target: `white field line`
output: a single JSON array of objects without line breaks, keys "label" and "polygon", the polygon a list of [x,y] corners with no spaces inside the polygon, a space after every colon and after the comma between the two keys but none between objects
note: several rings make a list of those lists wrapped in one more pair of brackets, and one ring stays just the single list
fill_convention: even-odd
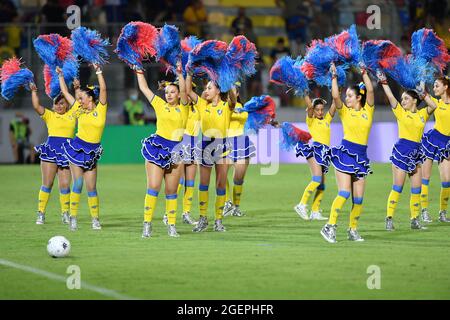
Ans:
[{"label": "white field line", "polygon": [[[14,262],[2,259],[0,259],[0,265],[9,267],[31,273],[53,280],[62,282],[66,284],[66,277],[53,273],[43,270],[39,269],[29,266],[18,264]],[[81,280],[81,289],[84,289],[99,293],[99,294],[116,299],[121,300],[137,300],[139,299],[124,295],[123,295],[115,291],[108,289],[92,285],[85,282]]]}]

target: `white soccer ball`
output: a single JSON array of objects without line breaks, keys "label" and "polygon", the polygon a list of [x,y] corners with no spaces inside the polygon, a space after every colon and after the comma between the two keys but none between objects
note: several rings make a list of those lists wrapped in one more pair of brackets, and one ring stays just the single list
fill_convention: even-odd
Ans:
[{"label": "white soccer ball", "polygon": [[55,236],[50,239],[49,240],[47,246],[47,251],[49,255],[55,258],[59,258],[67,256],[70,252],[71,246],[69,240],[68,240],[63,236]]}]

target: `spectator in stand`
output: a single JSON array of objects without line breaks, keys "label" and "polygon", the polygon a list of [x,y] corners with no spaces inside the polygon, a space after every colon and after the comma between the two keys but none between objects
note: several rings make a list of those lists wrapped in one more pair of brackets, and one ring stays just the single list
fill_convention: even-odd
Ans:
[{"label": "spectator in stand", "polygon": [[125,120],[125,124],[136,126],[142,126],[145,124],[144,117],[144,102],[139,99],[139,95],[137,89],[130,89],[129,92],[128,99],[124,103],[124,108],[123,112]]},{"label": "spectator in stand", "polygon": [[[31,130],[29,126],[29,119],[25,117],[21,112],[17,112],[15,117],[10,123],[10,141],[13,151],[14,161],[16,164],[31,163],[35,163],[35,157],[34,146],[31,144],[29,139],[31,134]],[[28,148],[29,152],[29,157],[25,159],[25,152]]]},{"label": "spectator in stand", "polygon": [[246,9],[243,7],[239,7],[238,10],[238,16],[232,21],[231,28],[231,33],[235,35],[235,36],[240,35],[246,35],[248,31],[249,32],[253,32],[253,25],[252,20],[248,17],[246,15]]},{"label": "spectator in stand", "polygon": [[8,46],[8,35],[2,27],[0,27],[0,64],[1,64],[6,60],[14,56],[15,52],[12,48]]},{"label": "spectator in stand", "polygon": [[311,12],[312,8],[309,2],[307,1],[300,3],[296,0],[284,0],[284,15],[286,22],[286,28],[290,45],[292,55],[295,56],[302,54],[302,51],[309,39],[308,35],[308,31],[309,25],[312,19],[312,15]]},{"label": "spectator in stand", "polygon": [[158,12],[154,20],[155,23],[174,22],[178,21],[179,19],[177,15],[177,12],[178,8],[174,0],[164,0],[164,8]]},{"label": "spectator in stand", "polygon": [[40,16],[43,23],[56,24],[61,24],[61,26],[48,26],[44,29],[46,34],[54,33],[58,33],[64,36],[68,36],[69,32],[68,28],[64,26],[65,21],[67,16],[63,7],[59,5],[58,0],[48,0],[46,4],[41,8]]},{"label": "spectator in stand", "polygon": [[11,23],[13,20],[17,15],[17,9],[13,2],[9,0],[0,0],[0,24],[3,23]]},{"label": "spectator in stand", "polygon": [[285,42],[284,38],[280,37],[281,38],[278,38],[275,48],[272,49],[270,56],[272,60],[272,64],[273,64],[279,59],[285,56],[290,56],[291,54],[290,50],[289,49],[285,44]]},{"label": "spectator in stand", "polygon": [[20,20],[19,22],[19,16],[15,16],[13,20],[14,24],[9,26],[5,27],[5,31],[7,35],[7,46],[11,48],[16,56],[20,57],[21,37],[22,29],[23,28],[19,27]]},{"label": "spectator in stand", "polygon": [[207,13],[202,1],[200,0],[191,0],[191,4],[186,8],[183,14],[183,20],[186,25],[186,33],[189,35],[194,35],[200,38],[203,38],[206,31],[205,24],[207,21]]}]

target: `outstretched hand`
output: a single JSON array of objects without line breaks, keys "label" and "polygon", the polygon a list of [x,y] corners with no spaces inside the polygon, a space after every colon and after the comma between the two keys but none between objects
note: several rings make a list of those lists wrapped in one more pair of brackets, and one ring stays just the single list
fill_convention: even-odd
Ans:
[{"label": "outstretched hand", "polygon": [[387,84],[387,78],[384,72],[383,71],[378,69],[376,72],[376,76],[378,80],[381,84]]},{"label": "outstretched hand", "polygon": [[30,82],[29,85],[30,90],[34,92],[37,92],[37,87],[35,83],[34,82]]}]

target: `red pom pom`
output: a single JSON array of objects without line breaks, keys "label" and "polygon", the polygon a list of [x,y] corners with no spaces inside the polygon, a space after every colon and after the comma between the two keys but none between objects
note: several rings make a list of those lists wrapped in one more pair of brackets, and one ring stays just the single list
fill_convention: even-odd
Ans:
[{"label": "red pom pom", "polygon": [[5,81],[11,77],[13,75],[21,70],[20,66],[21,64],[20,59],[13,57],[13,58],[6,60],[3,64],[1,68],[0,79],[1,82]]}]

